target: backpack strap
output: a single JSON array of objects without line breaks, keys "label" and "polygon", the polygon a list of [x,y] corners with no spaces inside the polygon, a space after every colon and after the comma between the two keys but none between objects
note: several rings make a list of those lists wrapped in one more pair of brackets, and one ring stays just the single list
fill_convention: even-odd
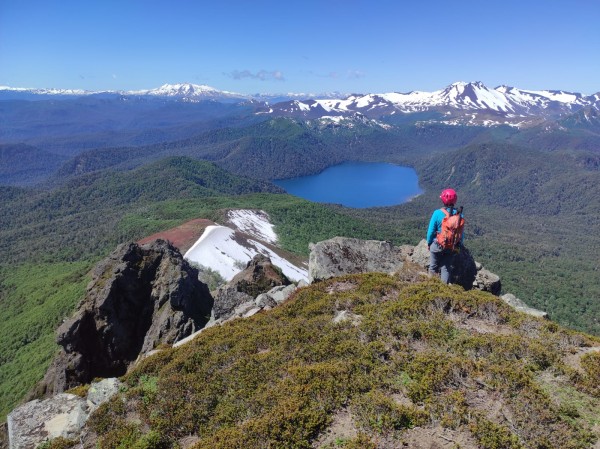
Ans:
[{"label": "backpack strap", "polygon": [[450,212],[444,207],[443,206],[440,210],[444,213],[446,217],[447,217],[451,216]]}]

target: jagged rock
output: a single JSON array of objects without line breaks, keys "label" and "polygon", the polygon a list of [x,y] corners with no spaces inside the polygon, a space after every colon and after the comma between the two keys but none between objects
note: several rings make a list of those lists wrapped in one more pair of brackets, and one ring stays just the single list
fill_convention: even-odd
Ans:
[{"label": "jagged rock", "polygon": [[247,264],[246,268],[239,273],[227,284],[217,289],[214,299],[213,316],[215,320],[221,319],[225,320],[233,316],[243,316],[245,313],[236,312],[236,309],[246,303],[251,303],[255,305],[255,299],[260,295],[268,292],[275,287],[291,285],[291,281],[282,273],[280,269],[272,264],[270,259],[262,254],[258,254]]},{"label": "jagged rock", "polygon": [[[451,283],[460,285],[467,290],[474,288],[474,282],[478,273],[475,262],[468,249],[463,247],[459,253],[454,256],[452,264],[452,272]],[[430,260],[430,253],[427,247],[427,241],[422,239],[409,257],[413,262],[427,269],[429,268]]]},{"label": "jagged rock", "polygon": [[524,313],[537,317],[548,318],[548,313],[534,308],[530,307],[521,300],[517,298],[512,294],[506,294],[501,296],[502,300],[515,309]]},{"label": "jagged rock", "polygon": [[89,382],[96,377],[108,378],[123,375],[130,364],[140,356],[152,350],[161,343],[171,344],[195,332],[206,324],[213,302],[207,286],[198,280],[198,272],[185,261],[178,250],[165,241],[158,240],[150,244],[140,246],[134,243],[121,245],[108,257],[95,267],[85,297],[74,316],[62,324],[58,330],[58,343],[63,347],[35,393],[56,393],[80,384]]},{"label": "jagged rock", "polygon": [[319,281],[342,275],[371,272],[379,272],[392,273],[399,270],[402,266],[404,258],[408,255],[409,251],[408,247],[395,247],[389,242],[340,237],[334,238],[314,244],[310,243],[309,270],[309,282]]},{"label": "jagged rock", "polygon": [[203,329],[180,341],[174,344],[173,347],[178,347],[192,340],[198,334],[211,327],[219,325],[238,318],[247,318],[257,313],[262,310],[269,310],[287,299],[297,288],[293,283],[287,286],[278,286],[273,288],[266,293],[263,293],[254,298],[247,294],[242,292],[237,292],[234,287],[222,288],[216,293],[215,300],[215,306],[210,320]]},{"label": "jagged rock", "polygon": [[473,283],[473,288],[481,290],[490,292],[495,295],[499,295],[501,290],[501,284],[500,277],[497,275],[484,268],[477,271],[475,279]]},{"label": "jagged rock", "polygon": [[89,413],[85,399],[72,394],[62,393],[45,400],[35,400],[27,403],[13,410],[8,416],[7,421],[10,445],[10,449],[33,449],[46,440],[61,437],[69,439],[77,438],[87,419]]},{"label": "jagged rock", "polygon": [[282,285],[290,285],[291,281],[287,278],[279,268],[273,265],[269,257],[259,253],[253,259],[249,261],[245,269],[238,273],[228,284],[230,287],[234,287],[237,291],[246,293],[255,299],[260,293],[265,293],[274,287]]},{"label": "jagged rock", "polygon": [[246,293],[237,291],[235,287],[228,285],[218,288],[214,295],[214,304],[212,312],[212,318],[215,320],[226,319],[233,315],[235,309],[239,306],[246,303],[254,302],[254,298]]}]

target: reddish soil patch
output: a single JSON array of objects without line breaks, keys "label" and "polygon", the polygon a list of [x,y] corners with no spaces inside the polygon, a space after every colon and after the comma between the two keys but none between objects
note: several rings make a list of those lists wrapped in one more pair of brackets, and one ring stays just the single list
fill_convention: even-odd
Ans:
[{"label": "reddish soil patch", "polygon": [[157,239],[162,239],[167,240],[183,254],[189,250],[194,243],[200,238],[207,226],[214,225],[215,223],[206,219],[194,219],[175,228],[154,234],[137,242],[140,244],[144,244],[149,243]]}]

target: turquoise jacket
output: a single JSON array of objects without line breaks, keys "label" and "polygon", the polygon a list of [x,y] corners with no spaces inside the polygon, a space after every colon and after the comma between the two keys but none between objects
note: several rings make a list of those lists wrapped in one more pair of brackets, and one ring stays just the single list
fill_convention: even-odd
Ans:
[{"label": "turquoise jacket", "polygon": [[[433,213],[431,217],[428,229],[427,236],[427,245],[430,246],[436,238],[437,234],[441,231],[441,227],[442,221],[445,216],[444,212],[440,209],[436,209]],[[458,213],[457,209],[448,207],[444,208],[453,215]],[[461,237],[461,245],[464,238],[464,233]],[[463,213],[460,217],[464,218]]]}]

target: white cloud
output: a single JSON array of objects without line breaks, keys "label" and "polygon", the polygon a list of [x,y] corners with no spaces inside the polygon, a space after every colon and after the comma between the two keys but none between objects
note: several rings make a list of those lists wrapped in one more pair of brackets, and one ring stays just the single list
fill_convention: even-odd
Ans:
[{"label": "white cloud", "polygon": [[351,79],[355,79],[364,78],[365,76],[364,72],[363,72],[359,70],[348,70],[347,75],[348,78]]},{"label": "white cloud", "polygon": [[237,80],[246,79],[246,78],[257,79],[263,81],[271,80],[280,81],[285,81],[285,78],[282,72],[278,70],[269,71],[265,70],[261,70],[257,72],[252,72],[248,70],[235,70],[227,74],[227,75]]}]

